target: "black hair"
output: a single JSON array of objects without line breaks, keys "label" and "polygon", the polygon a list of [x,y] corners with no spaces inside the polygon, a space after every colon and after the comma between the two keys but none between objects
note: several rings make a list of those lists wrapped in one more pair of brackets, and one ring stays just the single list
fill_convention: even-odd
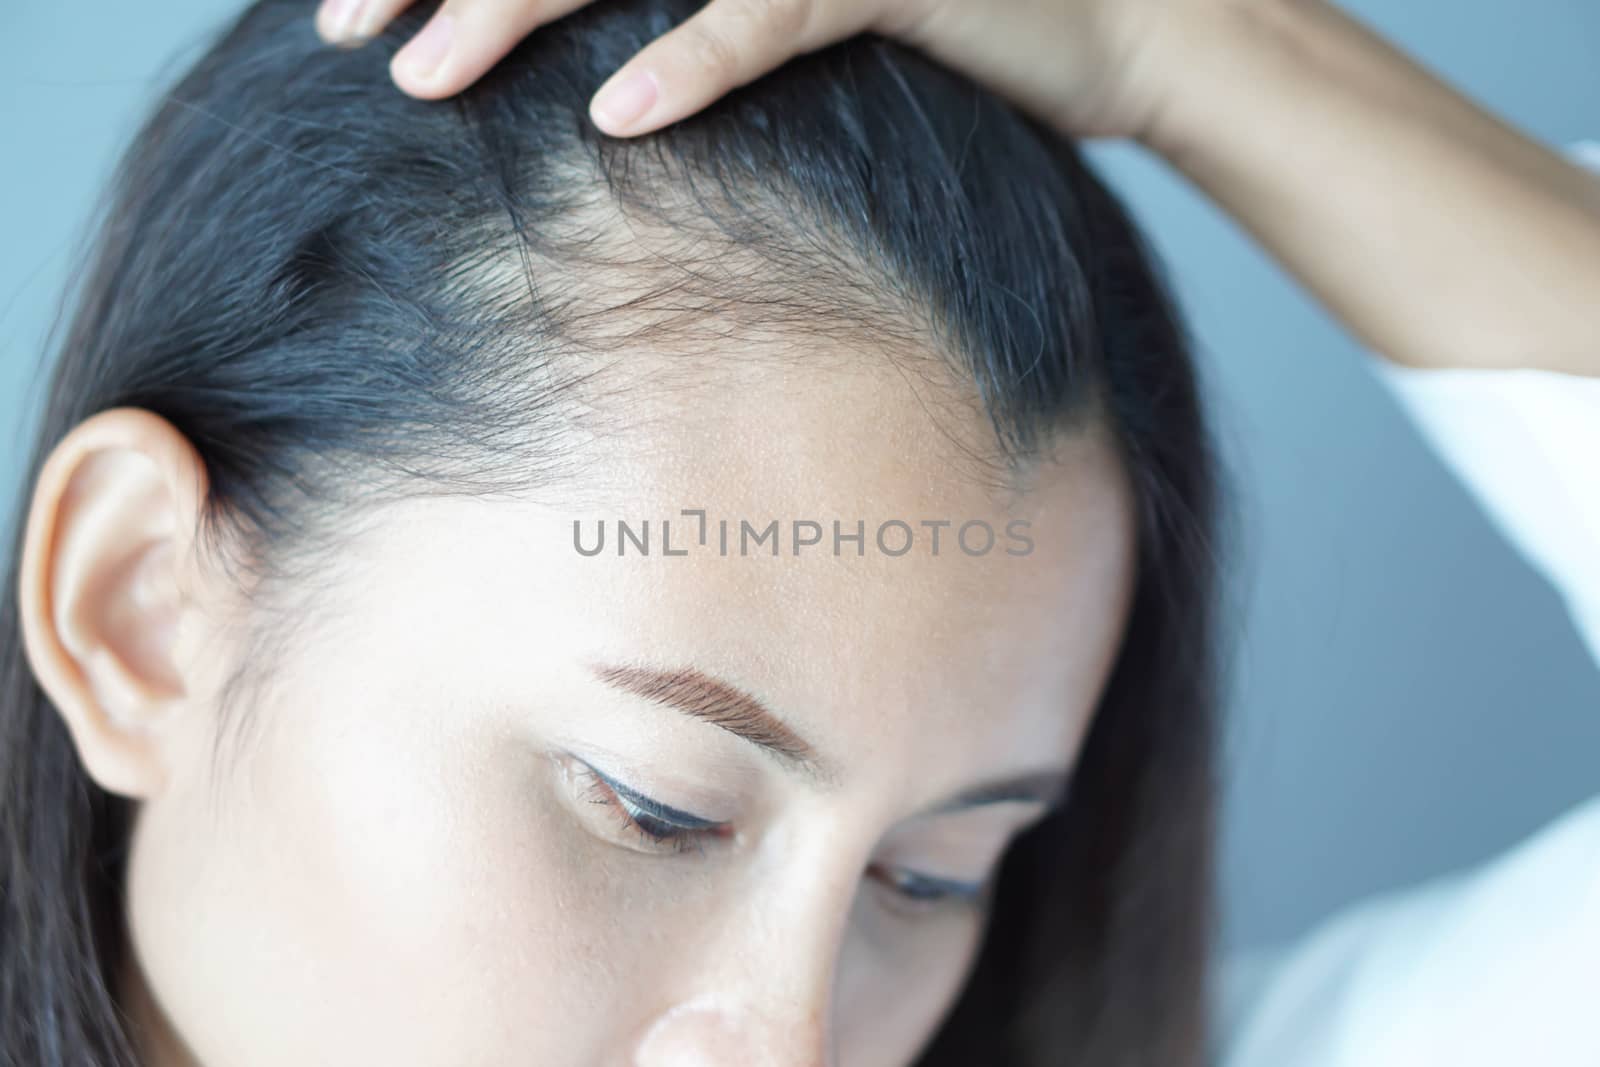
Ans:
[{"label": "black hair", "polygon": [[[688,347],[713,321],[797,336],[833,329],[870,338],[887,353],[937,349],[972,383],[1006,455],[1030,456],[1049,433],[1094,422],[1110,429],[1137,499],[1138,570],[1131,615],[1063,810],[1020,838],[1006,857],[983,950],[962,995],[919,1061],[926,1065],[1189,1065],[1203,1060],[1212,909],[1219,481],[1188,344],[1148,250],[1119,202],[1067,142],[990,93],[900,45],[868,35],[799,59],[672,129],[631,142],[604,138],[587,120],[588,95],[634,51],[691,12],[692,0],[600,4],[536,32],[475,87],[445,102],[417,102],[392,87],[385,64],[434,6],[412,10],[365,49],[323,47],[300,0],[254,2],[156,105],[115,172],[61,347],[25,491],[53,446],[78,422],[109,407],[140,406],[166,418],[197,447],[209,478],[205,533],[236,535],[288,593],[336,543],[331,519],[388,494],[493,492],[558,477],[576,462],[563,434],[582,417],[572,398],[604,381],[571,356],[638,340]],[[129,1067],[137,1061],[115,993],[126,947],[121,892],[132,805],[90,780],[25,658],[17,613],[21,521],[0,604],[0,1062],[48,1067]],[[656,229],[680,255],[640,254],[614,234],[618,218]]]}]

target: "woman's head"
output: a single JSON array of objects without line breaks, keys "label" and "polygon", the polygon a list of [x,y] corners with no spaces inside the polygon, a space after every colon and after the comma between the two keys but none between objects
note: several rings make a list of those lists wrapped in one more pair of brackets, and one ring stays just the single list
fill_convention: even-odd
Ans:
[{"label": "woman's head", "polygon": [[794,64],[680,127],[639,142],[607,142],[586,124],[587,93],[688,4],[607,6],[543,30],[463,98],[421,104],[388,86],[381,50],[323,50],[300,3],[258,2],[163,102],[124,162],[54,379],[6,621],[0,718],[0,1051],[27,1062],[128,1064],[137,1043],[159,1062],[180,1044],[202,1064],[813,1064],[1182,1062],[1196,1057],[1208,908],[1212,477],[1191,365],[1129,222],[1076,157],[994,99],[894,46],[865,39]]}]

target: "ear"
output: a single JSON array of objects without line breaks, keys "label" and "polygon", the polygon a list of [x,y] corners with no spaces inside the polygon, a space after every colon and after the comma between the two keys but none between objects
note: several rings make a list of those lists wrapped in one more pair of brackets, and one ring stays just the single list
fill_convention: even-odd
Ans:
[{"label": "ear", "polygon": [[67,726],[85,769],[107,791],[147,800],[163,787],[170,751],[163,729],[175,716],[188,690],[176,652],[179,626],[193,602],[192,544],[207,493],[206,469],[193,445],[166,420],[141,409],[119,408],[99,413],[74,428],[52,451],[37,481],[25,527],[19,587],[22,634],[30,667]]}]

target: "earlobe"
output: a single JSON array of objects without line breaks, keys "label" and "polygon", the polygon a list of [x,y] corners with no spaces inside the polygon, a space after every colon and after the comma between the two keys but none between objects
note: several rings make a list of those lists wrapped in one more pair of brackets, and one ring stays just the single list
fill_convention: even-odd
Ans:
[{"label": "earlobe", "polygon": [[146,800],[161,789],[167,769],[170,741],[163,731],[189,690],[175,640],[192,592],[186,588],[192,543],[206,497],[206,470],[192,444],[167,421],[142,409],[119,408],[97,414],[74,428],[52,451],[36,482],[25,529],[19,586],[21,623],[26,653],[35,676],[68,727],[84,767],[103,789]]}]

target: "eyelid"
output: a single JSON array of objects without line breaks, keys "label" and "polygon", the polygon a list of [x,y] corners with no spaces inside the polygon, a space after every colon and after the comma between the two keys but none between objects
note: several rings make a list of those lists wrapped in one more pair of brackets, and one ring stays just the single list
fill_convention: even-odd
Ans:
[{"label": "eyelid", "polygon": [[[686,852],[701,852],[707,842],[718,843],[733,836],[730,824],[705,819],[663,804],[598,769],[586,759],[568,751],[555,750],[550,754],[565,781],[564,794],[579,806],[573,809],[591,834],[613,846],[648,855],[663,856]],[[605,812],[598,823],[588,812]]]},{"label": "eyelid", "polygon": [[[993,873],[981,881],[972,883],[922,874],[911,869],[879,864],[870,868],[870,872],[895,900],[894,909],[915,915],[951,908],[984,910],[988,907],[996,879]],[[936,895],[925,896],[906,887],[906,882],[936,887]]]},{"label": "eyelid", "polygon": [[629,787],[585,761],[579,759],[584,766],[623,800],[652,818],[688,832],[715,830],[723,825],[716,820],[700,817],[662,803]]}]

